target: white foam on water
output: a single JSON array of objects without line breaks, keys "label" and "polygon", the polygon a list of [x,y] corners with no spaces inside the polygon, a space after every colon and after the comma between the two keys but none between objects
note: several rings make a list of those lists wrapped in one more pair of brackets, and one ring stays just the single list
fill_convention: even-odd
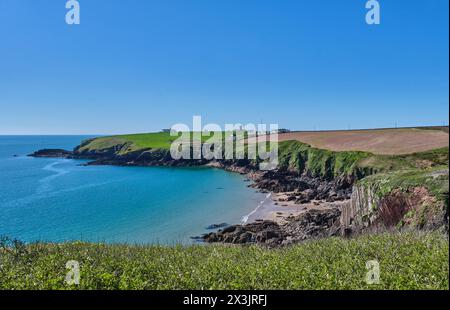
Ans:
[{"label": "white foam on water", "polygon": [[47,165],[42,168],[42,170],[53,172],[55,172],[55,174],[45,177],[39,180],[40,185],[36,190],[38,194],[50,191],[52,189],[51,182],[53,180],[64,175],[69,173],[70,171],[66,169],[62,168],[58,168],[54,166],[56,166],[67,162],[69,160],[60,160],[55,162],[54,162]]},{"label": "white foam on water", "polygon": [[113,183],[122,182],[124,179],[119,179],[121,180],[105,181],[106,182],[91,183],[74,187],[51,192],[39,193],[38,192],[29,196],[2,203],[2,206],[7,207],[15,207],[27,205],[35,202],[36,201],[41,199],[55,197],[61,194],[82,190],[91,188],[96,187],[101,187]]}]

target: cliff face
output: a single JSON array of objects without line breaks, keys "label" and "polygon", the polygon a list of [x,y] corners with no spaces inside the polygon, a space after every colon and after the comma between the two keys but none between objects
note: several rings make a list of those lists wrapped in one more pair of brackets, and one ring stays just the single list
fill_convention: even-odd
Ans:
[{"label": "cliff face", "polygon": [[350,200],[347,204],[342,207],[340,220],[341,228],[341,233],[345,235],[349,235],[353,233],[360,232],[365,229],[366,229],[374,222],[376,215],[376,203],[373,198],[373,192],[364,187],[358,186],[354,186]]},{"label": "cliff face", "polygon": [[385,195],[380,195],[376,187],[359,184],[354,186],[350,200],[342,207],[340,221],[341,231],[342,235],[358,234],[366,232],[378,232],[395,229],[407,228],[433,230],[438,229],[443,227],[448,233],[448,206],[443,201],[439,201],[428,189],[423,186],[414,187],[403,190],[398,188]]}]

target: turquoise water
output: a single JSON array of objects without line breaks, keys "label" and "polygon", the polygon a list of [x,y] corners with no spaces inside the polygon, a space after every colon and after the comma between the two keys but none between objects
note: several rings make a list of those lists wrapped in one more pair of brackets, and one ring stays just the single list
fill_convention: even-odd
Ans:
[{"label": "turquoise water", "polygon": [[208,225],[215,223],[239,223],[244,216],[252,211],[265,196],[246,187],[242,176],[216,169],[204,168],[117,167],[111,166],[80,166],[85,161],[64,159],[32,158],[25,156],[33,151],[44,148],[58,148],[71,149],[87,136],[0,136],[0,235],[6,235],[26,241],[57,241],[76,240],[139,243],[162,243],[167,244],[192,242],[190,237],[205,233]]}]

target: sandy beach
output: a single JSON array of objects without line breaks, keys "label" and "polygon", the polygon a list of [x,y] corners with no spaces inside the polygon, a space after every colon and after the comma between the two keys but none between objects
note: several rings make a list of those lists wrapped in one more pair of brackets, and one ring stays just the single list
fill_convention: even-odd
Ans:
[{"label": "sandy beach", "polygon": [[242,221],[246,224],[259,221],[270,220],[282,225],[282,224],[286,223],[287,219],[291,217],[295,217],[311,210],[322,210],[331,209],[339,205],[346,203],[345,201],[333,202],[333,203],[315,200],[314,200],[309,203],[300,204],[293,201],[289,201],[288,198],[291,192],[284,192],[282,193],[268,193],[263,201],[261,201],[255,209],[249,214],[243,217]]}]

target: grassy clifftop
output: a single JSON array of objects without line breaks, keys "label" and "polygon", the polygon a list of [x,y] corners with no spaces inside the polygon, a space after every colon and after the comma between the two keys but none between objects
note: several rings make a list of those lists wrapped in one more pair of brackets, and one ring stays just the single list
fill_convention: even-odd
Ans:
[{"label": "grassy clifftop", "polygon": [[[94,151],[99,151],[112,148],[121,149],[122,153],[130,152],[147,149],[169,149],[172,142],[177,138],[171,137],[169,133],[164,133],[159,133],[134,134],[128,135],[122,135],[103,137],[87,140],[77,149],[79,152]],[[127,148],[122,149],[122,145],[127,145]]]},{"label": "grassy clifftop", "polygon": [[[449,246],[447,237],[438,233],[404,233],[400,234],[367,235],[352,239],[333,238],[318,240],[314,240],[290,247],[278,249],[268,249],[256,246],[236,247],[218,245],[208,246],[175,246],[171,247],[92,244],[79,242],[58,244],[12,244],[6,240],[0,243],[0,289],[315,289],[448,289],[449,281]],[[65,267],[68,260],[77,260],[80,265],[80,286],[69,286],[64,283],[65,276],[68,271]],[[365,262],[377,260],[380,267],[380,283],[371,285],[365,282],[367,271]]]},{"label": "grassy clifftop", "polygon": [[[423,152],[404,155],[375,155],[371,153],[358,151],[333,151],[312,147],[307,144],[297,141],[281,141],[279,145],[279,155],[280,169],[286,169],[293,172],[303,173],[305,172],[315,176],[332,177],[342,175],[353,175],[362,176],[375,173],[411,169],[424,169],[441,165],[448,165],[449,147]],[[139,134],[102,137],[85,141],[76,151],[80,153],[87,152],[97,152],[101,153],[106,150],[111,149],[118,155],[125,155],[129,153],[149,150],[169,150],[171,144],[176,138],[167,133],[149,133],[147,134]],[[208,138],[203,136],[201,141],[205,142]]]}]

